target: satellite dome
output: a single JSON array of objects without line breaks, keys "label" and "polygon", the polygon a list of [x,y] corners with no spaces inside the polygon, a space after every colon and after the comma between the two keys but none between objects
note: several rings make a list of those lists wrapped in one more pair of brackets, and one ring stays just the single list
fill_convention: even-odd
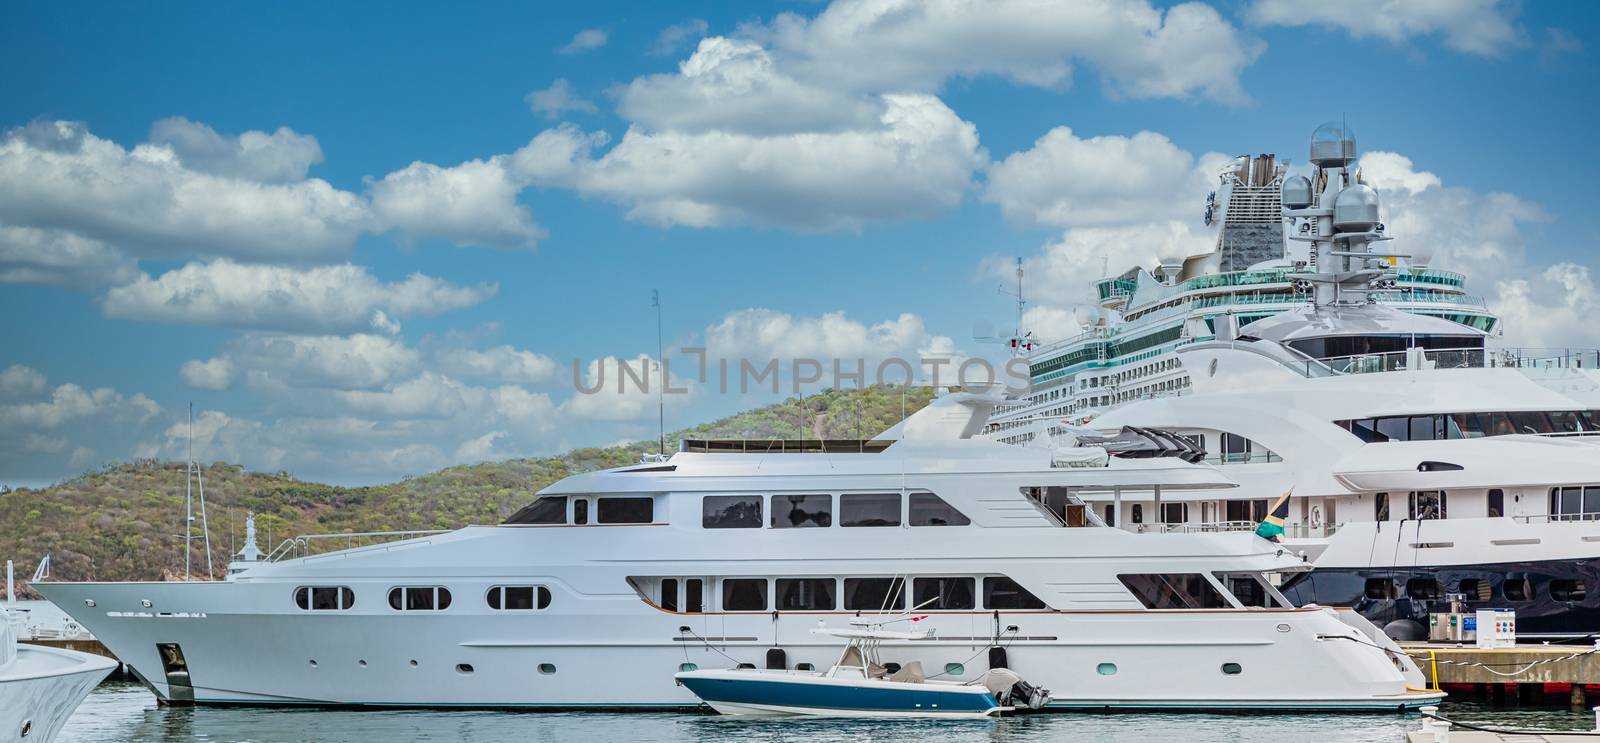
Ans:
[{"label": "satellite dome", "polygon": [[1294,175],[1285,179],[1282,186],[1282,205],[1290,209],[1302,209],[1311,205],[1313,199],[1312,194],[1312,185],[1309,179],[1302,175]]},{"label": "satellite dome", "polygon": [[1430,264],[1433,252],[1432,246],[1423,241],[1414,246],[1409,248],[1409,254],[1408,265],[1412,268],[1419,269],[1424,269]]},{"label": "satellite dome", "polygon": [[1379,222],[1379,199],[1377,193],[1369,187],[1362,184],[1354,184],[1342,190],[1337,196],[1334,206],[1334,226],[1336,230],[1350,232],[1366,232],[1375,229]]},{"label": "satellite dome", "polygon": [[1327,122],[1318,127],[1313,133],[1310,148],[1310,161],[1319,167],[1343,167],[1356,160],[1356,141],[1354,131],[1347,126],[1333,122]]}]

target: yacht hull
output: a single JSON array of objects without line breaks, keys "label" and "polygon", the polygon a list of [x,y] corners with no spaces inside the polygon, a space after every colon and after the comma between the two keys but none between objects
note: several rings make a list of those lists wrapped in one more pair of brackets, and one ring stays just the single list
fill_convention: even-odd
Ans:
[{"label": "yacht hull", "polygon": [[51,741],[81,702],[118,665],[114,661],[98,656],[66,650],[22,644],[17,646],[17,660],[0,672],[0,740]]},{"label": "yacht hull", "polygon": [[[809,630],[820,620],[849,617],[847,612],[680,614],[653,609],[630,595],[586,601],[569,613],[529,617],[471,613],[408,615],[377,607],[345,614],[260,610],[287,595],[293,588],[271,583],[154,583],[128,584],[40,583],[36,588],[61,606],[96,604],[78,617],[166,703],[578,709],[696,708],[701,702],[673,679],[678,672],[746,663],[764,667],[770,649],[785,650],[787,666],[829,667],[838,657],[842,643],[818,640]],[[1437,702],[1442,694],[1406,691],[1406,679],[1388,654],[1371,646],[1325,639],[1357,633],[1331,609],[1276,610],[940,612],[918,625],[933,630],[932,639],[884,643],[883,662],[918,661],[958,682],[976,679],[989,669],[985,659],[996,635],[1007,649],[1009,668],[1056,694],[1051,708],[1221,709],[1235,710],[1402,709]],[[184,660],[181,673],[173,673],[161,645],[176,646]]]},{"label": "yacht hull", "polygon": [[[1600,558],[1445,565],[1418,564],[1363,567],[1319,567],[1313,572],[1297,576],[1283,586],[1284,595],[1299,604],[1313,603],[1352,607],[1380,627],[1394,621],[1415,621],[1425,633],[1432,613],[1447,612],[1451,603],[1444,598],[1450,594],[1468,594],[1461,604],[1465,611],[1490,608],[1515,609],[1519,637],[1584,637],[1600,633]],[[1522,601],[1507,598],[1506,581],[1525,581],[1530,591]],[[1438,587],[1423,596],[1412,595],[1420,583],[1431,580]],[[1480,586],[1486,586],[1490,599],[1481,599]],[[1586,587],[1575,594],[1570,592],[1573,585]],[[1385,595],[1387,589],[1394,592],[1393,598]],[[1462,584],[1479,580],[1478,586]]]}]

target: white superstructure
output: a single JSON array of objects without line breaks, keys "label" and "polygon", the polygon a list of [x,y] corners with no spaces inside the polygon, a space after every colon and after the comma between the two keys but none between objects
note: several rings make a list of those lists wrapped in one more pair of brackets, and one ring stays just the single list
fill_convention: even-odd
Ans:
[{"label": "white superstructure", "polygon": [[810,633],[819,621],[916,607],[926,638],[881,644],[884,664],[920,661],[932,677],[969,681],[1000,664],[1055,692],[1054,706],[1190,708],[1401,708],[1440,698],[1414,689],[1423,677],[1373,626],[1350,612],[1290,606],[1262,575],[1308,570],[1301,557],[1250,534],[1136,534],[1105,527],[1081,502],[1085,494],[1232,488],[1218,470],[1173,458],[1135,459],[1108,456],[1104,449],[1027,449],[966,437],[980,427],[993,401],[963,393],[944,397],[874,441],[847,442],[690,442],[667,460],[570,477],[545,489],[509,522],[311,556],[256,562],[226,582],[42,583],[36,589],[73,612],[164,700],[230,703],[589,708],[687,707],[697,702],[673,674],[704,667],[826,668],[839,657],[840,641]]},{"label": "white superstructure", "polygon": [[[1159,428],[1187,438],[1242,487],[1224,496],[1197,492],[1131,499],[1118,510],[1108,500],[1091,494],[1104,518],[1132,530],[1224,532],[1254,530],[1277,495],[1293,488],[1286,544],[1316,559],[1315,573],[1289,579],[1284,591],[1295,601],[1355,606],[1397,634],[1416,637],[1455,594],[1470,607],[1515,608],[1523,635],[1581,635],[1600,631],[1600,438],[1600,355],[1593,351],[1496,349],[1483,328],[1396,307],[1389,298],[1411,255],[1392,250],[1379,215],[1379,196],[1353,172],[1354,138],[1345,127],[1325,125],[1313,139],[1314,178],[1292,177],[1283,182],[1285,227],[1294,241],[1306,244],[1304,266],[1285,275],[1305,298],[1299,304],[1260,319],[1224,313],[1213,320],[1214,334],[1192,337],[1174,353],[1174,373],[1183,375],[1182,393],[1124,400],[1092,419],[1092,428],[1113,432],[1127,426]],[[1045,418],[1019,428],[1043,441],[1061,439],[1069,421]]]}]

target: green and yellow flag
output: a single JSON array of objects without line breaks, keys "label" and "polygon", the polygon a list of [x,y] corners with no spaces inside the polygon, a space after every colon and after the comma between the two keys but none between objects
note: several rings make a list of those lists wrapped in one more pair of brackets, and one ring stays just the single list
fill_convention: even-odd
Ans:
[{"label": "green and yellow flag", "polygon": [[1289,502],[1292,491],[1292,487],[1281,495],[1273,505],[1265,519],[1260,523],[1255,533],[1259,536],[1275,542],[1281,541],[1281,536],[1285,530],[1285,523],[1289,515]]}]

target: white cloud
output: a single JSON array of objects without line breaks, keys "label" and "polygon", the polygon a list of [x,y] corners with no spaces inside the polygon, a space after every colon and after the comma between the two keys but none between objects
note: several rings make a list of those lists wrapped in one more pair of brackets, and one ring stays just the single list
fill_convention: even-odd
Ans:
[{"label": "white cloud", "polygon": [[1600,308],[1600,297],[1589,268],[1565,261],[1551,266],[1541,273],[1528,278],[1501,280],[1495,286],[1497,296],[1492,308],[1507,326],[1508,337],[1513,338],[1512,345],[1531,348],[1600,348],[1600,329],[1593,319]]},{"label": "white cloud", "polygon": [[[1153,267],[1164,257],[1193,255],[1209,252],[1214,248],[1215,233],[1178,220],[1153,220],[1110,227],[1084,227],[1069,229],[1058,239],[1047,244],[1038,256],[1024,259],[1027,293],[1032,296],[1048,296],[1057,302],[1074,301],[1094,303],[1092,283],[1106,274],[1106,268],[1115,273],[1134,266]],[[991,257],[983,262],[983,274],[1010,281],[1015,279],[1015,265],[1010,258]]]},{"label": "white cloud", "polygon": [[784,363],[799,358],[820,360],[831,370],[831,361],[864,359],[871,363],[891,357],[901,357],[913,362],[920,356],[947,356],[954,350],[951,339],[929,333],[921,317],[906,312],[893,319],[869,325],[849,317],[844,312],[832,312],[817,316],[799,316],[764,308],[751,308],[728,313],[705,331],[706,348],[712,358],[747,359],[758,364],[774,358]]},{"label": "white cloud", "polygon": [[186,385],[196,389],[215,390],[224,390],[232,385],[237,371],[230,358],[219,357],[206,360],[190,360],[183,363],[180,368],[180,376]]},{"label": "white cloud", "polygon": [[694,134],[672,131],[654,133],[632,127],[617,145],[597,159],[589,154],[601,138],[583,135],[570,127],[544,131],[513,157],[517,169],[538,184],[574,186],[581,194],[616,200],[630,206],[629,218],[656,224],[707,227],[735,224],[774,225],[809,231],[859,228],[867,223],[925,217],[958,204],[969,187],[973,171],[985,162],[975,130],[935,97],[919,95],[883,97],[884,109],[874,130],[792,134],[762,137],[715,131]]},{"label": "white cloud", "polygon": [[1135,98],[1201,96],[1232,103],[1248,100],[1239,83],[1239,73],[1261,53],[1262,44],[1243,35],[1207,4],[1191,2],[1160,10],[1143,1],[1086,0],[1070,3],[998,2],[887,0],[838,0],[812,20],[788,12],[757,32],[804,76],[865,90],[934,90],[952,76],[1000,75],[1026,85],[1061,87],[1071,82],[1074,61],[1093,63],[1112,94]]},{"label": "white cloud", "polygon": [[1068,127],[1056,127],[1034,142],[1031,148],[1013,154],[990,167],[984,200],[999,205],[1009,222],[1026,225],[1091,226],[1121,225],[1154,219],[1176,219],[1194,213],[1205,193],[1216,186],[1215,174],[1227,158],[1211,153],[1197,162],[1195,157],[1158,133],[1143,131],[1130,137],[1110,135],[1080,138]]},{"label": "white cloud", "polygon": [[61,230],[0,226],[0,283],[26,283],[81,288],[93,288],[128,281],[138,274],[135,262],[111,246]]},{"label": "white cloud", "polygon": [[71,422],[98,416],[108,416],[123,419],[142,420],[157,413],[159,409],[153,401],[141,394],[126,396],[110,388],[87,389],[68,382],[56,387],[47,400],[0,405],[0,432],[32,431],[54,429]]},{"label": "white cloud", "polygon": [[717,130],[759,135],[875,128],[883,115],[884,103],[876,96],[867,96],[833,87],[799,80],[780,70],[769,52],[755,42],[723,37],[702,38],[694,54],[680,64],[678,73],[638,77],[621,90],[618,103],[619,112],[641,128],[695,133]]},{"label": "white cloud", "polygon": [[665,56],[677,52],[684,42],[706,35],[710,25],[703,19],[691,19],[686,21],[666,27],[658,35],[655,43],[649,53],[655,56]]},{"label": "white cloud", "polygon": [[63,452],[68,444],[67,439],[63,437],[53,437],[30,433],[24,436],[23,445],[26,450],[45,454],[55,454]]},{"label": "white cloud", "polygon": [[432,315],[477,304],[497,293],[495,283],[463,288],[416,272],[397,284],[380,282],[363,267],[348,264],[301,269],[240,263],[220,259],[205,263],[193,262],[155,278],[144,275],[132,283],[111,289],[103,300],[104,311],[110,317],[175,323],[308,332],[349,332],[373,328],[377,310],[384,313],[377,329],[383,330],[389,316]]},{"label": "white cloud", "polygon": [[1076,308],[1037,304],[1028,308],[1023,314],[1023,327],[1032,333],[1037,342],[1046,344],[1070,338],[1084,332],[1085,328],[1079,317]]},{"label": "white cloud", "polygon": [[504,157],[493,157],[487,160],[471,160],[449,168],[416,161],[404,169],[390,173],[380,180],[369,180],[368,187],[377,221],[385,227],[402,230],[411,235],[441,237],[459,246],[480,245],[507,248],[532,248],[548,233],[535,223],[529,209],[517,202],[516,198],[524,183],[508,174]]},{"label": "white cloud", "polygon": [[1438,0],[1418,1],[1376,0],[1343,0],[1339,2],[1323,2],[1319,0],[1257,0],[1247,14],[1257,24],[1292,26],[1317,25],[1342,29],[1355,38],[1377,38],[1399,45],[1414,37],[1439,34],[1447,46],[1458,51],[1486,57],[1499,57],[1511,48],[1525,46],[1528,41],[1514,19],[1519,5],[1505,0]]},{"label": "white cloud", "polygon": [[556,80],[547,88],[530,92],[525,96],[524,100],[531,110],[550,119],[559,118],[564,112],[571,111],[593,113],[598,110],[594,104],[578,95],[566,78],[561,78]]},{"label": "white cloud", "polygon": [[559,378],[563,367],[549,356],[515,348],[508,344],[486,349],[469,349],[449,348],[441,349],[434,354],[436,364],[446,372],[462,377],[506,382],[535,384],[549,382]]},{"label": "white cloud", "polygon": [[299,134],[284,126],[270,134],[260,131],[248,131],[237,136],[222,136],[206,124],[190,121],[180,116],[157,121],[152,127],[149,139],[151,144],[168,146],[185,166],[197,171],[225,177],[268,183],[288,183],[304,179],[310,167],[323,161],[323,152],[314,136]]},{"label": "white cloud", "polygon": [[455,453],[455,461],[460,464],[466,464],[487,461],[495,457],[494,447],[495,441],[506,436],[505,431],[492,431],[481,436],[463,442],[457,449]]},{"label": "white cloud", "polygon": [[608,39],[607,33],[601,29],[589,28],[577,32],[569,43],[558,49],[558,53],[568,55],[581,53],[597,49],[605,45]]},{"label": "white cloud", "polygon": [[14,364],[0,371],[0,397],[7,399],[19,399],[35,396],[43,392],[46,388],[46,377],[35,369],[19,364]]},{"label": "white cloud", "polygon": [[[272,184],[189,168],[172,145],[147,143],[129,150],[92,134],[80,123],[42,120],[7,132],[0,140],[0,219],[11,226],[66,230],[140,256],[217,255],[278,260],[306,260],[344,254],[371,219],[366,203],[357,195],[336,189],[320,178]],[[294,168],[279,165],[279,176]]]},{"label": "white cloud", "polygon": [[590,360],[585,366],[582,388],[559,406],[562,415],[573,421],[639,421],[655,415],[659,403],[677,409],[690,400],[697,388],[689,383],[680,371],[671,373],[670,380],[673,389],[683,389],[688,391],[663,394],[659,388],[661,369],[651,357],[641,354],[631,360],[608,357]]},{"label": "white cloud", "polygon": [[235,369],[242,370],[253,387],[268,389],[299,390],[310,388],[354,389],[377,387],[411,376],[421,367],[421,356],[417,351],[390,337],[369,334],[308,336],[264,333],[248,333],[228,343],[225,355],[206,363],[222,362],[230,372]]}]

